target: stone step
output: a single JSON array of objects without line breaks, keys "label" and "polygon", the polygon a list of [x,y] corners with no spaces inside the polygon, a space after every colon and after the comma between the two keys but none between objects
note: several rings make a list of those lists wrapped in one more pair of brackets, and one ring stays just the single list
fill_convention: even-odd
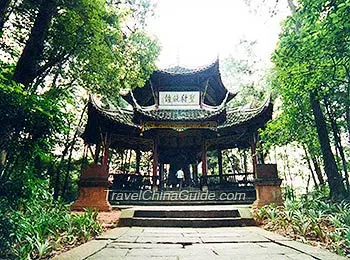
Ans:
[{"label": "stone step", "polygon": [[174,218],[183,218],[192,219],[199,218],[203,219],[214,218],[227,218],[240,217],[239,211],[236,209],[232,209],[234,210],[136,210],[134,213],[134,218],[169,218],[167,219]]},{"label": "stone step", "polygon": [[227,218],[229,217],[223,218],[146,218],[134,217],[132,220],[132,226],[156,227],[223,227],[246,226],[251,226],[256,225],[253,219],[247,218],[233,217]]},{"label": "stone step", "polygon": [[256,224],[250,213],[250,207],[246,206],[240,206],[234,207],[226,205],[220,206],[200,206],[172,206],[174,207],[167,206],[139,207],[123,209],[120,218],[118,226],[134,226],[157,227],[222,227],[245,226],[254,226]]}]

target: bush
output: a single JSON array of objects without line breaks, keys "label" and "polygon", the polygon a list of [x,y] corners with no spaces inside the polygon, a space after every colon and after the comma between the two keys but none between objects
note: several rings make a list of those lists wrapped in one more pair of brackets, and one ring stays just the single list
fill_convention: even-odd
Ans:
[{"label": "bush", "polygon": [[91,210],[87,210],[82,214],[72,214],[67,206],[62,202],[53,201],[47,189],[48,185],[42,181],[33,186],[33,196],[29,199],[23,200],[19,208],[15,209],[7,204],[6,206],[1,208],[0,221],[1,228],[0,235],[0,245],[2,249],[0,252],[0,258],[11,259],[15,258],[26,259],[37,259],[48,258],[53,251],[58,251],[65,247],[85,242],[98,234],[102,231],[102,227],[97,220],[97,212]]},{"label": "bush", "polygon": [[328,193],[327,189],[321,188],[295,199],[286,199],[283,206],[277,206],[273,204],[265,206],[258,210],[255,214],[257,220],[264,224],[267,229],[274,230],[278,230],[285,234],[304,241],[317,241],[321,243],[326,247],[342,255],[350,255],[350,203],[344,201],[340,203],[334,202],[329,199]]}]

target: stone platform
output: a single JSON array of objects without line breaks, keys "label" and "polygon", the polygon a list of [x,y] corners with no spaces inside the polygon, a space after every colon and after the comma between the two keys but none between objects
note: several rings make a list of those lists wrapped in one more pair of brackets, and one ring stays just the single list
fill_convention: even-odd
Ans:
[{"label": "stone platform", "polygon": [[260,228],[256,227],[204,228],[185,228],[125,227],[111,230],[96,239],[67,252],[55,257],[54,260],[77,260],[75,259],[104,260],[114,259],[123,260],[142,260],[146,259],[171,260],[189,260],[228,259],[241,260],[245,259],[250,260],[288,260],[292,259],[297,260],[312,260],[316,259],[327,260],[349,259],[347,258],[338,256],[325,250],[300,243],[264,230]]},{"label": "stone platform", "polygon": [[254,226],[256,224],[250,213],[250,206],[236,205],[221,205],[212,206],[206,205],[204,206],[143,206],[127,208],[122,210],[118,225],[119,226],[129,226],[158,227],[221,227],[244,226]]},{"label": "stone platform", "polygon": [[118,206],[129,205],[138,206],[175,206],[198,205],[234,205],[232,204],[251,205],[256,200],[255,191],[254,189],[248,189],[216,190],[201,191],[198,189],[190,189],[186,188],[182,190],[174,190],[156,191],[148,190],[128,191],[108,190],[108,200],[112,206]]}]

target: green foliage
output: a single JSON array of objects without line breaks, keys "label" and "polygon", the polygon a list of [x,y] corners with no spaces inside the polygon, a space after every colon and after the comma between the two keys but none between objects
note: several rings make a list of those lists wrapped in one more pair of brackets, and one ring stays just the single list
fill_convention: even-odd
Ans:
[{"label": "green foliage", "polygon": [[[265,130],[261,132],[261,138],[265,151],[274,146],[279,146],[294,143],[304,148],[307,153],[314,157],[319,157],[322,151],[320,147],[321,138],[316,130],[316,122],[310,100],[310,94],[314,95],[318,103],[320,103],[329,125],[330,140],[334,146],[341,146],[341,141],[336,140],[335,136],[342,138],[349,133],[350,127],[349,113],[350,99],[350,59],[349,35],[350,27],[348,20],[350,13],[350,0],[331,1],[321,0],[314,1],[306,0],[300,0],[298,8],[283,24],[278,45],[272,57],[275,66],[272,83],[273,90],[282,102],[278,116],[268,124]],[[344,179],[348,179],[344,165],[339,164],[338,168],[343,169]],[[323,161],[330,162],[330,156]],[[330,171],[325,170],[326,174],[330,176]],[[326,104],[329,111],[325,110]],[[323,149],[323,157],[326,154]],[[339,175],[333,171],[333,175]]]},{"label": "green foliage", "polygon": [[59,134],[63,134],[69,130],[66,124],[66,120],[71,116],[64,111],[70,95],[67,91],[56,89],[51,89],[40,95],[24,90],[22,85],[16,83],[9,79],[9,74],[13,72],[13,67],[6,67],[5,64],[1,64],[3,69],[0,74],[0,110],[3,116],[0,119],[0,123],[2,127],[0,132],[1,146],[0,152],[5,153],[7,161],[4,167],[0,167],[0,197],[4,196],[13,203],[16,203],[17,199],[30,196],[31,188],[29,181],[33,175],[42,178],[47,178],[45,170],[51,159],[50,153],[52,148],[59,142]]},{"label": "green foliage", "polygon": [[248,105],[252,107],[260,106],[270,91],[265,77],[266,73],[261,67],[262,61],[256,54],[257,53],[256,46],[257,41],[250,41],[243,38],[234,48],[235,52],[234,56],[231,55],[222,60],[220,69],[222,73],[222,77],[225,84],[233,92],[237,92],[236,97],[227,104],[232,107],[244,106]]},{"label": "green foliage", "polygon": [[[65,186],[67,177],[68,188],[64,194],[64,199],[71,200],[75,198],[81,161],[74,156],[68,167],[67,153],[73,145],[73,153],[77,150],[72,139],[78,124],[76,115],[80,114],[79,108],[89,92],[106,95],[111,103],[119,102],[119,89],[141,87],[154,69],[154,62],[159,51],[158,44],[143,31],[151,7],[148,0],[134,1],[107,1],[99,0],[57,1],[57,10],[49,24],[48,34],[44,33],[44,47],[33,59],[36,63],[33,70],[36,77],[29,85],[24,86],[13,81],[13,75],[20,55],[33,28],[42,1],[25,0],[12,2],[13,12],[10,26],[4,28],[4,37],[0,37],[2,52],[0,63],[0,233],[1,258],[20,258],[24,259],[48,257],[53,250],[58,250],[65,246],[86,241],[102,230],[96,219],[96,212],[88,211],[83,215],[73,216],[62,202],[55,202],[51,199],[53,188]],[[136,23],[129,28],[132,22]]]},{"label": "green foliage", "polygon": [[283,206],[277,206],[273,204],[263,207],[256,212],[256,218],[262,223],[266,224],[265,228],[272,230],[277,230],[296,239],[300,239],[304,241],[318,241],[324,244],[328,248],[342,255],[349,253],[350,245],[349,233],[350,231],[350,204],[347,202],[335,203],[329,200],[329,188],[321,187],[296,199],[286,199]]},{"label": "green foliage", "polygon": [[97,212],[89,210],[81,214],[74,215],[70,211],[68,207],[61,202],[53,201],[49,192],[47,183],[37,179],[32,179],[32,194],[30,198],[21,200],[20,208],[16,209],[4,203],[1,208],[0,219],[1,230],[0,234],[1,242],[5,244],[1,246],[0,257],[27,259],[33,259],[49,257],[51,252],[55,250],[60,250],[65,246],[85,242],[98,234],[103,230],[100,224],[97,220]]},{"label": "green foliage", "polygon": [[[52,19],[42,52],[34,59],[39,61],[35,69],[38,76],[29,86],[23,86],[14,82],[12,78],[17,64],[0,61],[0,138],[0,180],[0,194],[8,194],[14,191],[11,186],[25,187],[25,180],[33,174],[45,178],[60,174],[65,163],[52,150],[59,151],[62,146],[69,145],[77,123],[75,108],[79,106],[83,88],[90,92],[102,94],[109,98],[111,103],[119,103],[119,89],[141,87],[154,69],[154,62],[159,51],[156,41],[147,36],[143,30],[150,8],[147,0],[120,2],[96,0],[81,0],[77,1],[58,1],[58,10]],[[31,31],[41,1],[21,1],[15,4],[13,26],[6,28],[7,39],[1,39],[4,46],[4,54],[16,61],[24,46],[25,38]],[[136,24],[129,29],[130,19]],[[12,197],[22,196],[19,192]],[[23,180],[16,177],[21,175]]]},{"label": "green foliage", "polygon": [[56,145],[59,140],[58,134],[64,134],[68,129],[65,123],[67,118],[71,116],[65,112],[65,107],[70,94],[65,91],[57,89],[52,89],[40,95],[24,90],[22,85],[16,83],[9,79],[14,68],[1,63],[2,69],[0,73],[0,109],[2,116],[0,119],[1,128],[0,133],[1,147],[0,151],[6,154],[7,163],[0,168],[0,197],[4,196],[10,201],[15,204],[18,198],[30,196],[31,190],[30,182],[31,176],[46,178],[45,167],[51,159],[50,154],[52,148]]}]

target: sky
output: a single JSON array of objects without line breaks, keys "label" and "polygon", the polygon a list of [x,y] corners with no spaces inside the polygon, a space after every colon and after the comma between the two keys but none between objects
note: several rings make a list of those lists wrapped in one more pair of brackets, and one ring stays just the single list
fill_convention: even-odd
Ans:
[{"label": "sky", "polygon": [[[229,55],[238,55],[235,51],[235,47],[241,39],[244,39],[258,42],[256,52],[263,60],[269,60],[270,55],[275,47],[280,29],[280,23],[288,14],[285,6],[281,4],[275,8],[278,14],[271,18],[266,5],[261,3],[270,2],[274,3],[276,1],[256,0],[159,0],[157,5],[155,18],[150,22],[149,29],[150,33],[155,35],[158,39],[162,48],[160,56],[157,62],[157,67],[164,68],[176,65],[187,67],[196,67],[209,64],[218,57],[221,59]],[[250,8],[245,2],[251,2]],[[288,2],[279,0],[280,3]]]}]

